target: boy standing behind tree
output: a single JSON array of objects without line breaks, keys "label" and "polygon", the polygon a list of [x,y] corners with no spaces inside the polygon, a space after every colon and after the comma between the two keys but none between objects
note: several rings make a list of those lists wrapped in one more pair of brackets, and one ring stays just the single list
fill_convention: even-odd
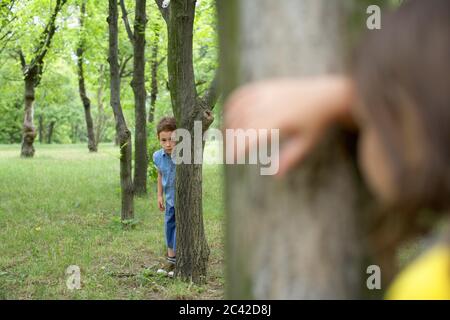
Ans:
[{"label": "boy standing behind tree", "polygon": [[160,269],[156,272],[167,274],[172,277],[176,261],[176,256],[175,252],[176,248],[175,202],[175,177],[176,169],[175,164],[172,159],[172,154],[175,144],[171,137],[176,128],[175,118],[171,117],[163,117],[159,122],[157,126],[157,134],[162,148],[153,154],[153,161],[158,170],[158,206],[161,212],[165,211],[165,217],[164,224],[167,249],[167,262],[163,269]]}]

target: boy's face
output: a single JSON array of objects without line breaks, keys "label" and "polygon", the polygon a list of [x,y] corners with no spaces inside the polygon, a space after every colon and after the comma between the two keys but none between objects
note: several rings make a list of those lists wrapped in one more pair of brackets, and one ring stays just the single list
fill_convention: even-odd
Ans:
[{"label": "boy's face", "polygon": [[166,153],[171,154],[173,149],[175,145],[175,141],[173,141],[171,137],[173,132],[174,131],[163,131],[159,133],[159,139],[161,147],[163,148]]}]

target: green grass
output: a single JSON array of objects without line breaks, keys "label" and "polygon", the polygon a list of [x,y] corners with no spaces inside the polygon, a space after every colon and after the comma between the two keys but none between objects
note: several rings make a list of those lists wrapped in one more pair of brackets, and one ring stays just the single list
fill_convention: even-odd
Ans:
[{"label": "green grass", "polygon": [[[204,218],[208,242],[211,250],[207,283],[200,286],[156,275],[155,271],[166,252],[163,233],[163,213],[159,212],[156,205],[156,184],[149,185],[149,197],[135,199],[135,216],[138,222],[134,228],[125,231],[120,222],[120,198],[118,149],[112,145],[101,145],[97,154],[88,154],[86,145],[36,145],[36,156],[32,159],[19,158],[20,145],[0,145],[0,299],[223,299],[223,228],[222,171],[219,165],[204,165]],[[81,290],[67,290],[65,271],[69,265],[78,265],[81,270]]]}]

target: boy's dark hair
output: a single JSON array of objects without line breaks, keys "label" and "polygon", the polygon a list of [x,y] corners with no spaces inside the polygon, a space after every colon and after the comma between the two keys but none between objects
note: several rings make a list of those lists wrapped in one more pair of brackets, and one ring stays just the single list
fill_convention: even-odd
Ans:
[{"label": "boy's dark hair", "polygon": [[419,214],[426,209],[431,209],[437,213],[442,213],[449,209],[450,189],[450,94],[448,86],[450,82],[450,0],[409,0],[391,15],[385,15],[381,31],[370,31],[357,53],[353,71],[361,106],[365,110],[378,133],[386,149],[392,165],[397,192],[396,197],[396,208],[381,215],[378,224],[382,240],[386,245],[398,243],[417,233],[422,227],[418,226]]},{"label": "boy's dark hair", "polygon": [[174,117],[170,117],[166,116],[167,117],[163,117],[159,122],[157,126],[157,135],[159,138],[159,134],[164,131],[174,131],[177,129],[176,126],[176,121]]}]

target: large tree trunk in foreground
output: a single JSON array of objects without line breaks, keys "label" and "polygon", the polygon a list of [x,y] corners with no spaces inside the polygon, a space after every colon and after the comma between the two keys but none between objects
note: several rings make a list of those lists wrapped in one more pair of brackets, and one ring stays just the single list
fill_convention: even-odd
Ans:
[{"label": "large tree trunk in foreground", "polygon": [[145,30],[147,21],[146,14],[146,0],[136,0],[134,30],[134,55],[133,78],[131,84],[134,93],[135,105],[135,160],[134,183],[134,190],[135,194],[141,195],[146,194],[148,160],[146,118],[146,99],[147,95],[145,87]]},{"label": "large tree trunk in foreground", "polygon": [[[365,283],[360,276],[365,273],[360,264],[361,245],[357,235],[357,182],[352,162],[341,142],[339,134],[329,137],[302,166],[282,181],[277,181],[269,176],[261,176],[258,167],[226,165],[227,258],[227,298],[282,299],[342,299],[359,297],[359,291]],[[219,13],[221,36],[221,63],[225,74],[224,83],[227,92],[246,82],[279,76],[310,76],[343,71],[344,41],[344,26],[347,1],[299,0],[219,0]]]},{"label": "large tree trunk in foreground", "polygon": [[121,211],[121,217],[123,222],[134,218],[134,212],[132,174],[132,168],[131,164],[132,158],[132,153],[131,134],[127,127],[120,102],[120,74],[118,59],[118,9],[116,0],[109,0],[109,14],[108,18],[109,30],[109,50],[110,78],[110,94],[111,106],[113,110],[116,122],[116,133],[119,141],[120,149],[120,171],[121,193],[122,206]]},{"label": "large tree trunk in foreground", "polygon": [[79,45],[76,52],[77,56],[77,60],[79,87],[79,93],[84,109],[88,140],[88,148],[90,152],[97,152],[97,145],[95,139],[94,127],[91,112],[91,102],[87,95],[86,91],[84,73],[83,65],[84,43],[85,45],[84,36],[84,20],[86,13],[86,0],[84,0],[81,5],[80,16],[79,23],[80,21],[80,40]]}]

